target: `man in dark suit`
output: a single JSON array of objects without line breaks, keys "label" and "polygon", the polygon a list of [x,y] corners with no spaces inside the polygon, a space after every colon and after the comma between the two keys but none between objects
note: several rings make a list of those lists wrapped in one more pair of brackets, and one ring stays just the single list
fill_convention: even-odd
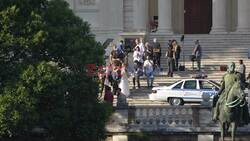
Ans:
[{"label": "man in dark suit", "polygon": [[174,54],[174,70],[177,71],[178,71],[179,61],[181,50],[181,48],[178,44],[176,40],[172,40],[171,44],[173,48]]},{"label": "man in dark suit", "polygon": [[153,45],[152,43],[153,47],[153,58],[154,66],[158,65],[158,67],[160,67],[160,63],[161,53],[161,47],[159,41],[158,43],[156,38],[153,39]]},{"label": "man in dark suit", "polygon": [[195,56],[195,59],[197,62],[198,71],[200,71],[201,67],[201,64],[202,50],[201,46],[198,39],[197,41],[196,39],[195,44],[195,45],[192,55]]},{"label": "man in dark suit", "polygon": [[174,61],[173,57],[174,55],[174,53],[172,45],[170,44],[168,48],[167,49],[166,55],[167,59],[168,69],[168,75],[166,76],[170,77],[173,77]]}]

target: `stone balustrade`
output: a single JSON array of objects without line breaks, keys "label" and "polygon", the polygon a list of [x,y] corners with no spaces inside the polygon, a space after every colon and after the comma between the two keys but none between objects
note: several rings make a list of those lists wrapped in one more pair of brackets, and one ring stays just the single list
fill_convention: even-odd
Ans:
[{"label": "stone balustrade", "polygon": [[[215,134],[218,137],[220,130],[217,123],[212,121],[212,110],[210,106],[193,105],[177,106],[179,107],[162,105],[153,106],[145,105],[143,106],[130,106],[126,108],[117,109],[106,126],[107,133],[113,137],[117,135],[122,136],[129,136],[130,133],[146,133],[169,134],[177,134],[181,133],[188,134],[193,135],[191,134],[196,134],[198,139],[205,135],[206,137],[210,136],[213,138]],[[246,134],[250,133],[250,125],[246,126],[237,128],[237,133]]]},{"label": "stone balustrade", "polygon": [[[127,108],[123,109],[117,109],[111,118],[110,122],[106,125],[109,132],[130,132],[145,131],[145,132],[149,131],[172,132],[219,132],[218,123],[213,122],[212,119],[211,107],[206,106],[194,105],[176,107],[174,106],[150,106],[144,105],[146,106],[131,106]],[[240,131],[246,131],[246,132],[250,131],[250,126],[246,126],[237,129]]]},{"label": "stone balustrade", "polygon": [[185,107],[181,108],[177,107],[164,107],[146,106],[148,107],[140,106],[142,107],[137,107],[134,109],[129,109],[133,111],[130,112],[135,114],[130,114],[131,117],[128,117],[131,119],[129,123],[130,125],[134,125],[147,126],[147,125],[152,126],[152,125],[157,126],[176,127],[188,127],[192,126],[193,117],[193,112],[191,107]]}]

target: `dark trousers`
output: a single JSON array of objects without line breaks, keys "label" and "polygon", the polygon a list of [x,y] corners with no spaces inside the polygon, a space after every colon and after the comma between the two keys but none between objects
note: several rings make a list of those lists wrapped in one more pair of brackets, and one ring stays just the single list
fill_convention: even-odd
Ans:
[{"label": "dark trousers", "polygon": [[179,62],[179,58],[175,58],[174,61],[174,70],[177,70],[178,72]]},{"label": "dark trousers", "polygon": [[201,59],[199,58],[195,61],[197,61],[197,67],[200,72],[201,69]]},{"label": "dark trousers", "polygon": [[156,65],[157,64],[160,68],[160,55],[156,55],[154,56],[153,57],[153,61],[155,67]]},{"label": "dark trousers", "polygon": [[140,77],[139,76],[135,76],[134,78],[133,76],[133,85],[135,88],[135,84],[137,80],[137,85],[139,89],[140,87]]},{"label": "dark trousers", "polygon": [[173,77],[174,61],[174,59],[170,57],[169,56],[167,60],[168,62],[168,76]]},{"label": "dark trousers", "polygon": [[117,93],[118,87],[119,89],[119,84],[120,82],[116,80],[113,82],[113,94],[116,95]]}]

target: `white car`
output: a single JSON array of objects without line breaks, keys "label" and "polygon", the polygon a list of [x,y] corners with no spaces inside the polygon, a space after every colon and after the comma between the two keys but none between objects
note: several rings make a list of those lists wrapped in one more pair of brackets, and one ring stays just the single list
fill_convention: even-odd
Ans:
[{"label": "white car", "polygon": [[209,100],[213,100],[211,99],[218,93],[220,86],[219,84],[211,80],[203,79],[187,79],[183,80],[180,80],[169,86],[165,86],[155,87],[152,90],[152,94],[148,95],[150,100],[155,100],[166,101],[170,103],[172,105],[182,105],[187,102],[201,102],[203,101],[202,97],[207,96]]}]

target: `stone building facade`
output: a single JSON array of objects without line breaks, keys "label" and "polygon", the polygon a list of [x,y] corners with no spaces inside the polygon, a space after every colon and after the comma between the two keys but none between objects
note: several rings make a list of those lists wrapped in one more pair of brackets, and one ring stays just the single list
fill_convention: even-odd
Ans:
[{"label": "stone building facade", "polygon": [[[225,34],[244,33],[248,34],[250,31],[250,0],[66,0],[74,12],[80,17],[91,24],[91,29],[96,35],[97,40],[104,41],[108,38],[116,38],[120,35],[127,34],[127,35],[140,34],[146,35],[155,34]],[[151,33],[150,24],[153,20],[158,24],[157,32]]]}]

